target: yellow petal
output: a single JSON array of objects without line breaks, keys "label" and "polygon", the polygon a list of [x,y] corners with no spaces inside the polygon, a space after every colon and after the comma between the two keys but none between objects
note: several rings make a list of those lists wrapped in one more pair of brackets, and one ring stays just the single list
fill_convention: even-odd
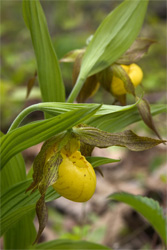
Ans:
[{"label": "yellow petal", "polygon": [[[141,69],[138,65],[133,63],[134,64],[126,65],[121,65],[121,67],[125,70],[129,77],[135,87],[140,84],[143,78],[143,73]],[[119,78],[115,76],[113,76],[111,87],[111,90],[113,94],[117,96],[126,94],[127,92],[124,86],[124,85],[123,81]]]},{"label": "yellow petal", "polygon": [[63,159],[63,160],[59,167],[58,174],[58,180],[53,184],[53,188],[61,195],[66,198],[73,201],[80,202],[84,202],[90,199],[94,193],[95,192],[96,184],[96,177],[95,172],[92,166],[91,165],[79,151],[77,151],[74,153],[69,157],[63,154],[62,153]]}]

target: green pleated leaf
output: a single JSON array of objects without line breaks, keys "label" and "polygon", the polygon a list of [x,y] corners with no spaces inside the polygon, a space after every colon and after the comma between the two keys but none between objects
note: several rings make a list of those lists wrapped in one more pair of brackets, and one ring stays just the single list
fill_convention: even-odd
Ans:
[{"label": "green pleated leaf", "polygon": [[[34,216],[35,215],[31,213],[26,215],[22,218],[14,225],[4,234],[4,249],[24,249],[31,245],[35,237],[36,233],[36,231],[33,222]],[[18,154],[12,158],[7,164],[5,168],[3,168],[0,174],[1,176],[1,193],[3,193],[13,185],[18,183],[19,182],[26,180],[26,176],[25,165],[23,158],[21,154]],[[2,132],[1,135],[3,135]]]},{"label": "green pleated leaf", "polygon": [[12,249],[10,250],[17,249],[29,249],[32,244],[33,240],[34,241],[36,234],[35,225],[34,227],[33,221],[35,213],[31,212],[23,216],[14,226],[13,226],[5,233],[4,238],[4,249],[8,249],[6,250]]},{"label": "green pleated leaf", "polygon": [[1,168],[4,167],[8,160],[13,156],[27,148],[28,148],[39,143],[48,139],[53,136],[74,126],[82,122],[90,117],[99,109],[101,105],[96,105],[96,106],[89,108],[90,107],[81,108],[77,110],[67,112],[58,116],[42,121],[29,124],[21,127],[17,129],[15,129],[2,137],[0,143],[1,141]]},{"label": "green pleated leaf", "polygon": [[46,20],[39,0],[32,1],[30,0],[23,0],[23,16],[26,24],[30,31],[32,41],[36,57],[37,65],[37,70],[42,97],[42,101],[65,101],[65,92],[61,74],[59,65],[57,57],[52,44],[51,39],[49,34]]},{"label": "green pleated leaf", "polygon": [[159,140],[146,137],[139,136],[134,133],[130,130],[127,130],[123,132],[117,133],[109,133],[105,131],[103,131],[93,127],[89,127],[85,125],[86,126],[81,126],[77,128],[74,128],[75,133],[79,135],[81,142],[95,147],[104,148],[111,146],[120,146],[125,147],[133,151],[141,151],[149,149],[161,143],[167,142],[164,140]]},{"label": "green pleated leaf", "polygon": [[[1,234],[0,235],[2,235],[12,227],[26,215],[31,212],[34,211],[36,204],[40,197],[40,192],[36,191],[30,195],[29,193],[25,193],[26,190],[32,181],[32,179],[31,179],[20,182],[12,186],[3,193],[1,194],[0,199],[0,206],[1,204],[0,211],[1,209],[0,220],[1,225],[0,230]],[[49,187],[46,193],[46,202],[53,200],[54,200],[60,197],[60,195],[56,193],[56,192],[52,187]],[[34,242],[35,238],[34,236],[33,240]]]},{"label": "green pleated leaf", "polygon": [[18,182],[25,180],[26,178],[25,163],[23,158],[21,154],[18,154],[10,160],[4,169],[3,168],[0,174],[1,176],[1,192],[3,192],[7,189],[12,185],[16,184]]},{"label": "green pleated leaf", "polygon": [[91,164],[94,168],[95,168],[102,165],[110,163],[119,162],[120,160],[113,159],[104,157],[88,157],[90,156],[86,157],[86,158]]},{"label": "green pleated leaf", "polygon": [[81,69],[79,77],[77,83],[70,96],[68,100],[69,102],[73,102],[75,98],[76,94],[78,94],[83,84],[87,77],[96,73],[104,69],[116,61],[119,57],[123,55],[133,42],[136,38],[141,28],[143,22],[147,7],[149,1],[134,0],[136,1],[126,0],[121,4],[106,17],[97,30],[94,35],[87,48],[82,61]]},{"label": "green pleated leaf", "polygon": [[91,242],[83,241],[76,241],[63,239],[61,240],[56,240],[43,243],[36,245],[32,248],[30,249],[36,249],[49,250],[47,249],[52,250],[50,249],[57,250],[62,249],[71,250],[78,249],[76,250],[87,249],[92,249],[97,250],[102,249],[106,250],[110,249],[110,250],[112,249],[105,246]]},{"label": "green pleated leaf", "polygon": [[150,198],[139,196],[141,195],[134,195],[127,193],[121,192],[119,193],[115,193],[109,196],[109,199],[123,202],[129,205],[133,208],[138,212],[144,216],[155,229],[159,234],[162,239],[163,239],[165,243],[167,242],[167,238],[166,236],[167,234],[166,219],[163,215],[163,211],[158,202]]},{"label": "green pleated leaf", "polygon": [[[139,121],[142,120],[138,110],[136,104],[132,104],[134,105],[128,105],[123,107],[114,105],[102,105],[100,109],[92,116],[85,122],[88,124],[94,127],[96,127],[105,131],[112,132],[118,132],[125,128],[129,125]],[[68,111],[76,110],[80,108],[89,108],[98,107],[99,104],[82,104],[60,103],[50,103],[46,102],[48,103],[41,103],[30,106],[30,110],[28,113],[26,110],[22,112],[23,116],[22,119],[23,119],[30,113],[37,110],[42,111],[55,116],[64,113]],[[151,111],[150,109],[152,117],[153,116],[162,113],[166,112],[167,108],[166,104],[153,104],[151,106],[150,104]],[[17,122],[15,122],[15,126],[12,128],[16,128],[20,124],[20,120]]]},{"label": "green pleated leaf", "polygon": [[[129,125],[142,120],[137,107],[136,104],[132,104],[134,105],[128,105],[123,107],[114,105],[102,105],[100,109],[86,121],[86,124],[88,124],[91,126],[96,127],[102,130],[110,132],[118,132],[125,128]],[[68,111],[76,110],[80,108],[89,108],[98,107],[99,104],[81,104],[61,103],[41,103],[30,106],[30,110],[28,113],[26,110],[22,112],[23,116],[22,119],[23,119],[30,113],[37,110],[42,111],[55,116],[56,115],[62,114]],[[151,115],[153,116],[162,113],[166,112],[167,108],[166,104],[153,104],[151,105],[150,106],[151,110]],[[19,121],[15,122],[15,126],[11,129],[18,127],[20,123],[20,118]]]}]

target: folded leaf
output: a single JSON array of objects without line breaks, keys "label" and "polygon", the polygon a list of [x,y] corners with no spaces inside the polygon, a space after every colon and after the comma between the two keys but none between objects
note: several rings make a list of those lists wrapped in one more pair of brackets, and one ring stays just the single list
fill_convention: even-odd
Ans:
[{"label": "folded leaf", "polygon": [[159,234],[162,239],[165,243],[165,245],[167,241],[166,232],[167,234],[166,223],[166,219],[163,215],[163,211],[158,202],[150,198],[139,196],[141,195],[134,195],[127,193],[122,192],[118,193],[110,194],[109,199],[123,202],[129,205],[133,208],[138,212],[144,216],[155,229]]}]

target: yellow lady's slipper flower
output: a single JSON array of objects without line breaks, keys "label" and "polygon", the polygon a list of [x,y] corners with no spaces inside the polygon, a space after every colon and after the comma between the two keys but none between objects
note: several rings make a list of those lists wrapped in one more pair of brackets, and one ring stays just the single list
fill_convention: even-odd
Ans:
[{"label": "yellow lady's slipper flower", "polygon": [[[129,77],[131,81],[135,87],[141,83],[143,77],[143,73],[141,69],[138,65],[133,63],[134,64],[126,65],[121,65],[121,67],[125,70]],[[117,96],[126,94],[127,92],[124,86],[124,85],[123,81],[119,78],[115,76],[113,76],[111,86],[111,92],[115,95]]]},{"label": "yellow lady's slipper flower", "polygon": [[63,160],[58,169],[58,177],[57,181],[53,184],[53,187],[59,194],[68,199],[77,202],[84,202],[90,199],[94,193],[95,192],[96,184],[96,177],[95,172],[92,166],[79,151],[75,151],[74,153],[69,156],[68,154],[61,153]]}]

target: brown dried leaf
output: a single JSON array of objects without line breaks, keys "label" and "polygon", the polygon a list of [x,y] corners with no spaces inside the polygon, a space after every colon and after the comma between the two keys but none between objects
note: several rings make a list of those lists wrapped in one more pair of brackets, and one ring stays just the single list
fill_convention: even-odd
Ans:
[{"label": "brown dried leaf", "polygon": [[117,61],[118,64],[126,64],[128,65],[136,62],[140,60],[144,55],[144,54],[148,52],[148,50],[152,44],[156,43],[156,41],[145,38],[139,38],[135,40],[135,41],[132,45],[125,53],[125,54],[120,57]]},{"label": "brown dried leaf", "polygon": [[[151,114],[149,102],[145,99],[144,98],[140,100],[137,105],[140,115],[141,115],[142,119],[147,126],[154,131],[154,132],[161,141],[162,139],[158,132],[156,128]],[[136,99],[139,100],[139,98]]]},{"label": "brown dried leaf", "polygon": [[109,133],[98,129],[93,127],[85,127],[81,128],[81,127],[76,129],[76,132],[80,135],[80,139],[83,143],[96,147],[103,148],[111,146],[122,146],[127,148],[133,151],[141,151],[149,149],[161,143],[166,142],[163,140],[158,140],[146,137],[142,137],[137,135],[131,131],[129,130],[123,132],[117,133]]},{"label": "brown dried leaf", "polygon": [[85,51],[84,47],[83,49],[78,49],[68,52],[61,60],[60,58],[60,62],[66,62],[64,63],[74,62],[79,54],[81,53],[82,55]]},{"label": "brown dried leaf", "polygon": [[32,89],[34,86],[36,80],[37,74],[37,72],[35,72],[34,76],[30,79],[29,80],[27,84],[27,91],[26,98],[28,98]]}]

